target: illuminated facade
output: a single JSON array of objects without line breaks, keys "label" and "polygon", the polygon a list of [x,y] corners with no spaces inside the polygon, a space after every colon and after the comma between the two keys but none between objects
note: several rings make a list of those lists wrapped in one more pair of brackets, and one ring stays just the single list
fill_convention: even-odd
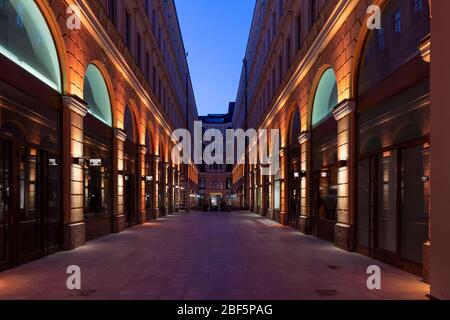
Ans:
[{"label": "illuminated facade", "polygon": [[235,128],[281,129],[280,172],[273,176],[261,176],[261,166],[235,166],[233,173],[234,188],[244,190],[240,205],[271,219],[334,243],[342,249],[358,252],[395,265],[429,279],[430,219],[429,205],[430,193],[430,96],[429,92],[430,4],[427,0],[396,0],[374,1],[381,9],[381,30],[367,28],[367,2],[354,0],[321,0],[313,1],[270,0],[257,1],[238,92],[233,124]]},{"label": "illuminated facade", "polygon": [[[0,103],[1,119],[0,144],[0,270],[62,249],[72,249],[83,245],[86,241],[175,212],[181,203],[177,189],[183,168],[172,164],[170,154],[173,143],[171,133],[176,128],[191,128],[197,117],[197,111],[175,7],[173,1],[151,0],[115,1],[99,0],[27,1],[8,0],[0,2]],[[189,169],[190,188],[196,191],[199,171],[192,165]]]}]

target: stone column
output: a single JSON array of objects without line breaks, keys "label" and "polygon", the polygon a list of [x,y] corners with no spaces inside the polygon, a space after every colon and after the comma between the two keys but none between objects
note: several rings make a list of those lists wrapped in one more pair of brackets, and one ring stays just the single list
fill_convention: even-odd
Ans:
[{"label": "stone column", "polygon": [[354,140],[354,115],[355,105],[353,101],[345,100],[336,107],[333,114],[337,122],[337,150],[338,170],[337,177],[338,181],[337,204],[337,222],[335,226],[335,245],[340,248],[349,251],[353,250],[354,220],[353,195],[352,190],[353,190],[354,164],[355,159],[354,148],[352,144]]},{"label": "stone column", "polygon": [[[423,277],[426,282],[430,282],[431,274],[430,268],[431,264],[430,258],[431,248],[431,231],[429,228],[429,235],[428,240],[423,245]],[[424,61],[430,63],[431,61],[431,36],[430,34],[423,39],[419,46],[419,50]],[[431,205],[430,201],[431,197],[431,187],[429,179],[424,184],[425,197],[424,202],[429,213],[431,213]],[[429,164],[424,173],[425,177],[430,177],[431,167],[430,169]],[[430,148],[429,144],[424,152],[424,153],[428,158],[430,153]],[[431,10],[431,0],[429,0],[429,5]],[[431,225],[431,218],[430,220],[430,227]],[[427,160],[426,163],[430,163]]]},{"label": "stone column", "polygon": [[269,201],[268,199],[267,217],[273,220],[274,213],[273,210],[274,205],[273,192],[273,188],[274,176],[272,175],[268,175],[267,178],[268,188],[267,186],[268,194],[267,194]]},{"label": "stone column", "polygon": [[311,177],[310,162],[311,138],[311,134],[308,132],[304,132],[299,136],[300,152],[300,174],[301,178],[300,183],[301,188],[300,193],[300,207],[299,228],[300,232],[304,234],[311,234],[312,230],[311,229],[310,190]]},{"label": "stone column", "polygon": [[[270,203],[268,203],[269,195],[269,180],[267,175],[261,175],[261,187],[263,188],[262,191],[262,200],[261,215],[266,217],[268,215],[268,211]],[[267,168],[267,166],[264,166],[264,168]]]},{"label": "stone column", "polygon": [[138,206],[140,220],[139,221],[140,224],[143,224],[147,222],[147,218],[145,204],[145,198],[146,178],[145,180],[146,174],[146,159],[147,149],[145,146],[141,145],[138,150],[138,175],[137,173],[138,188],[137,192],[138,196]]},{"label": "stone column", "polygon": [[121,129],[116,128],[114,131],[114,142],[113,165],[113,173],[114,189],[116,194],[113,194],[114,203],[113,220],[113,232],[116,233],[122,232],[125,228],[126,224],[126,218],[124,212],[124,189],[125,185],[124,174],[124,143],[126,140],[126,133]]},{"label": "stone column", "polygon": [[250,208],[250,210],[253,214],[255,210],[255,187],[254,172],[254,168],[252,165],[250,168],[249,177],[250,181],[249,190]]},{"label": "stone column", "polygon": [[160,211],[159,213],[160,204],[159,197],[160,189],[159,191],[160,185],[160,180],[159,167],[160,157],[158,156],[154,156],[153,159],[153,204],[154,202],[153,211],[153,217],[156,219],[160,217]]},{"label": "stone column", "polygon": [[281,195],[280,204],[280,214],[279,223],[283,225],[288,225],[288,205],[287,182],[286,180],[289,176],[289,167],[287,163],[288,159],[287,154],[287,148],[282,148],[280,151],[281,180],[280,183],[280,197]]},{"label": "stone column", "polygon": [[169,190],[168,195],[169,199],[168,204],[169,204],[168,211],[169,214],[173,214],[175,212],[174,207],[174,194],[173,190],[174,184],[174,169],[173,167],[169,165],[168,168]]},{"label": "stone column", "polygon": [[63,165],[63,194],[64,230],[64,249],[69,250],[85,245],[86,239],[86,227],[84,219],[84,185],[83,171],[84,161],[83,154],[84,132],[84,118],[87,114],[88,110],[86,102],[75,96],[64,96],[63,99]]},{"label": "stone column", "polygon": [[180,172],[178,169],[174,169],[174,210],[175,212],[179,212],[180,201],[179,196],[180,198],[180,192],[179,188],[180,184]]},{"label": "stone column", "polygon": [[169,199],[169,175],[168,177],[169,169],[169,165],[166,161],[163,165],[163,186],[164,190],[163,192],[164,212],[164,216],[167,216],[169,212],[169,204],[170,206]]}]

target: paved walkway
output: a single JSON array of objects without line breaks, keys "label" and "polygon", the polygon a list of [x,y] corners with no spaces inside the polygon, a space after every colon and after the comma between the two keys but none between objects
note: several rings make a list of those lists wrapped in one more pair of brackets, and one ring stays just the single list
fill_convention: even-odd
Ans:
[{"label": "paved walkway", "polygon": [[[362,256],[336,249],[333,245],[312,237],[302,235],[290,229],[248,213],[191,213],[172,216],[141,226],[136,227],[117,235],[112,235],[90,242],[82,248],[68,252],[62,252],[8,271],[0,273],[0,299],[224,299],[425,299],[428,292],[428,286],[412,275]],[[366,268],[373,264],[381,265],[382,271],[382,291],[369,291],[366,286]],[[69,291],[66,286],[66,270],[69,265],[79,265],[82,271],[82,291]]]}]

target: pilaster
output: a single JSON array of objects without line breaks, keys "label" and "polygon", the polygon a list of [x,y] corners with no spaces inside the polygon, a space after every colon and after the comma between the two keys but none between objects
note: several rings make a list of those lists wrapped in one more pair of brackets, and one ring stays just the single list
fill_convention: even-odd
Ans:
[{"label": "pilaster", "polygon": [[63,194],[68,196],[63,197],[64,227],[64,249],[69,250],[85,245],[86,240],[86,227],[84,219],[83,165],[84,122],[84,118],[88,112],[87,104],[81,99],[75,96],[62,96],[63,104],[63,141],[68,141],[63,146]]}]

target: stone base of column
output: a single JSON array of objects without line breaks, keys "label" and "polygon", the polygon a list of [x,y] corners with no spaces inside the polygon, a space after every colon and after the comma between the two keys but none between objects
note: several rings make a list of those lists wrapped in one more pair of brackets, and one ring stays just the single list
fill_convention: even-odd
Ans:
[{"label": "stone base of column", "polygon": [[64,228],[64,249],[67,250],[71,250],[82,246],[85,245],[86,241],[86,226],[85,222],[79,222],[81,223],[77,223],[66,225]]},{"label": "stone base of column", "polygon": [[288,217],[287,213],[283,212],[280,212],[279,219],[279,223],[284,226],[288,226],[289,222],[288,224]]},{"label": "stone base of column", "polygon": [[145,224],[147,221],[147,214],[145,210],[143,212],[142,210],[139,214],[140,218],[140,224]]},{"label": "stone base of column", "polygon": [[266,208],[262,208],[261,215],[264,217],[268,217],[268,209]]},{"label": "stone base of column", "polygon": [[277,222],[280,222],[280,214],[279,210],[273,210],[273,212],[272,219]]},{"label": "stone base of column", "polygon": [[113,217],[113,232],[115,233],[119,233],[125,230],[126,228],[126,219],[125,215],[119,215]]},{"label": "stone base of column", "polygon": [[269,208],[268,210],[267,208],[267,218],[269,219],[273,219],[273,210]]},{"label": "stone base of column", "polygon": [[354,249],[354,241],[353,237],[354,233],[354,229],[353,226],[347,224],[337,223],[335,226],[335,245],[339,248],[348,251],[353,251]]},{"label": "stone base of column", "polygon": [[311,218],[306,216],[300,216],[298,222],[298,230],[303,234],[307,235],[311,234]]},{"label": "stone base of column", "polygon": [[423,280],[428,283],[430,282],[430,259],[431,245],[430,240],[423,245]]}]

